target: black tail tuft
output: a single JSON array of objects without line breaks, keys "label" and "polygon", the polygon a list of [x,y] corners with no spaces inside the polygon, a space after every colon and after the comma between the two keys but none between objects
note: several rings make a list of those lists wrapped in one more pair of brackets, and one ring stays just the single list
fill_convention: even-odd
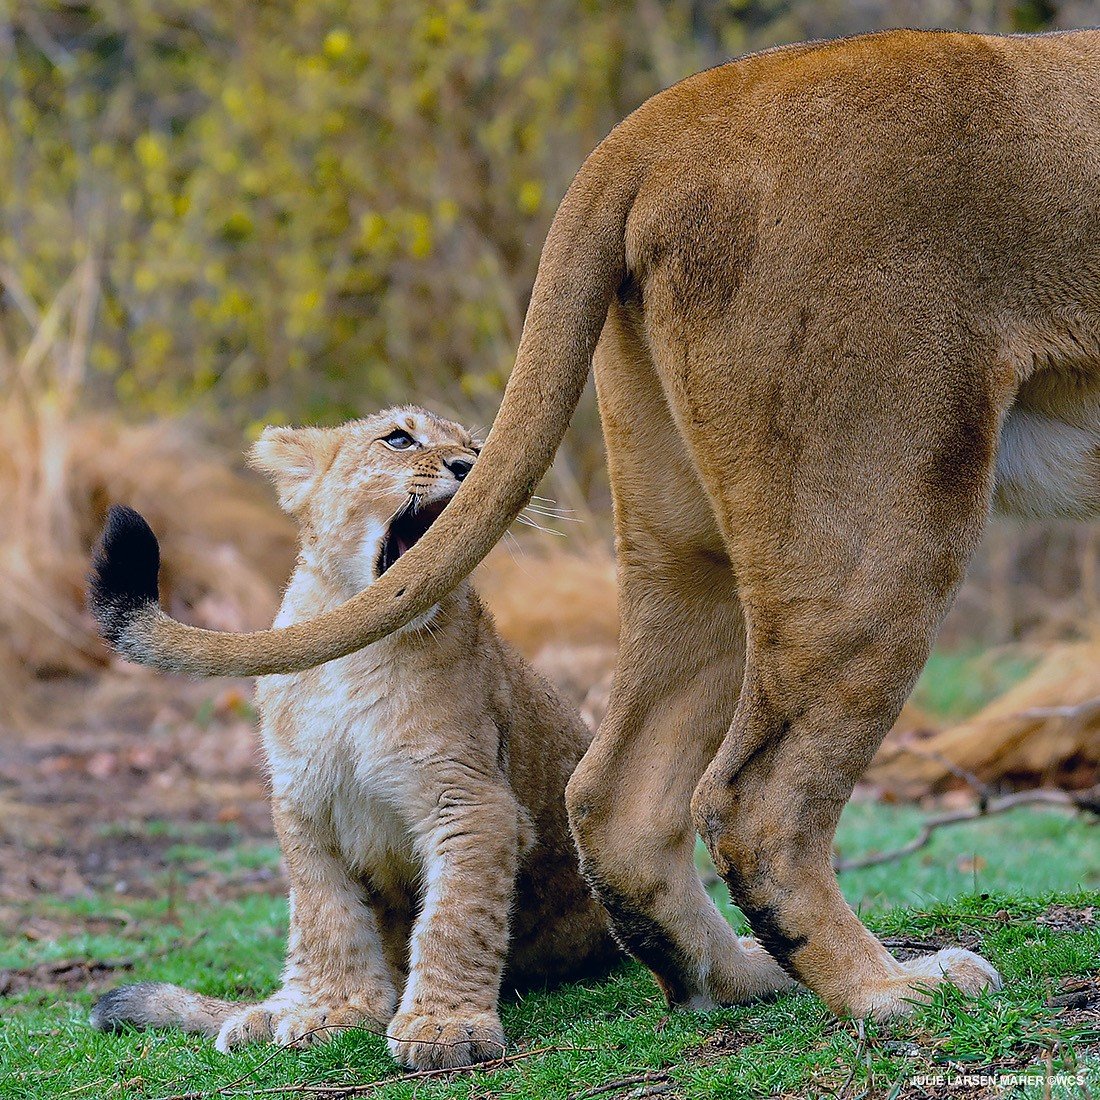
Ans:
[{"label": "black tail tuft", "polygon": [[88,584],[89,606],[103,638],[115,647],[119,644],[136,614],[158,604],[159,544],[151,528],[138,512],[128,507],[115,505],[110,509],[103,534],[93,560],[93,567]]}]

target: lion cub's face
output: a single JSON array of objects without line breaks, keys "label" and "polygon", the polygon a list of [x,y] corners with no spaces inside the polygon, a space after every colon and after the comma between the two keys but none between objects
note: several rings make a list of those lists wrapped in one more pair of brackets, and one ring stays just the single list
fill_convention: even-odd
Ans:
[{"label": "lion cub's face", "polygon": [[330,429],[268,427],[250,451],[250,463],[273,478],[282,508],[299,519],[305,548],[355,592],[375,579],[422,536],[457,490],[480,451],[480,445],[464,427],[416,407],[400,407]]}]

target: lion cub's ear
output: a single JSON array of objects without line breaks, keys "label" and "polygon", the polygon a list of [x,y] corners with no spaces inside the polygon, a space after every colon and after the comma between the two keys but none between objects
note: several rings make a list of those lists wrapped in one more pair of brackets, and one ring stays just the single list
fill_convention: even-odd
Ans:
[{"label": "lion cub's ear", "polygon": [[337,433],[330,430],[310,428],[267,427],[249,451],[248,460],[252,467],[270,476],[276,487],[280,506],[289,513],[298,512],[305,505],[318,480],[327,470],[334,458],[339,444]]}]

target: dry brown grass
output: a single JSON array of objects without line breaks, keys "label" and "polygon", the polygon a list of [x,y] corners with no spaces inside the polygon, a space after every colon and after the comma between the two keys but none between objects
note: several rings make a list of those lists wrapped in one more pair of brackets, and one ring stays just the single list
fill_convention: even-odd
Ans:
[{"label": "dry brown grass", "polygon": [[533,657],[549,644],[616,646],[618,634],[618,620],[614,560],[608,549],[598,546],[579,550],[545,541],[532,540],[518,548],[506,543],[497,547],[476,574],[477,588],[489,607],[502,634],[525,655]]},{"label": "dry brown grass", "polygon": [[507,542],[497,547],[475,575],[477,587],[495,619],[500,632],[573,701],[593,724],[602,712],[616,656],[618,633],[618,621],[614,559],[607,547],[596,542],[584,547],[564,546],[556,540],[530,538],[520,545]]},{"label": "dry brown grass", "polygon": [[239,629],[270,622],[280,581],[292,561],[294,538],[290,523],[275,510],[265,490],[236,471],[229,458],[177,424],[130,427],[115,419],[82,412],[87,341],[96,292],[94,265],[84,262],[46,310],[38,311],[10,271],[0,268],[0,280],[17,310],[0,314],[0,428],[4,441],[0,464],[0,684],[6,714],[15,710],[21,689],[31,678],[86,672],[108,660],[84,606],[84,584],[92,548],[110,503],[127,502],[147,514],[165,549],[162,579],[166,603],[174,612],[207,625]]},{"label": "dry brown grass", "polygon": [[965,774],[990,785],[1090,787],[1100,780],[1100,638],[1053,646],[1031,673],[967,721],[940,731],[918,729],[914,736],[895,738],[881,750],[869,773],[868,780],[899,797],[911,797],[961,784]]},{"label": "dry brown grass", "polygon": [[[0,678],[10,697],[27,678],[90,672],[109,658],[84,607],[84,582],[92,549],[111,503],[133,505],[148,518],[162,546],[161,599],[173,614],[210,627],[239,630],[269,625],[293,559],[295,536],[292,523],[278,510],[268,487],[240,469],[237,460],[177,423],[131,426],[105,416],[52,417],[46,407],[29,412],[11,400],[0,402],[0,428],[9,444],[0,456],[0,511],[9,518],[0,541]],[[618,627],[613,558],[598,546],[578,551],[538,536],[499,548],[478,571],[477,582],[504,635],[579,703],[613,666]]]},{"label": "dry brown grass", "polygon": [[0,408],[0,429],[11,444],[0,462],[0,510],[11,519],[0,545],[0,650],[34,676],[84,671],[106,658],[84,606],[84,581],[92,548],[111,502],[127,502],[145,514],[163,543],[162,596],[173,613],[206,625],[240,630],[269,624],[277,602],[278,586],[293,560],[294,534],[291,524],[274,507],[264,489],[236,470],[228,457],[177,425],[130,427],[97,416],[54,424],[42,435],[8,408]]}]

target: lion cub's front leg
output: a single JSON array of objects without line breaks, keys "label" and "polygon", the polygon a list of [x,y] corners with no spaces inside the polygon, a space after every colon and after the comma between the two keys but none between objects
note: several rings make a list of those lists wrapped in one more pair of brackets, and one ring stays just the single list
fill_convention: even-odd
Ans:
[{"label": "lion cub's front leg", "polygon": [[268,1041],[299,1046],[330,1037],[338,1031],[358,1025],[381,1033],[395,1010],[396,992],[393,976],[385,957],[375,914],[367,904],[361,885],[351,878],[341,860],[315,836],[313,829],[287,806],[274,807],[275,823],[290,878],[290,932],[282,987],[263,1002],[244,1007],[224,1022],[215,1046],[223,1052],[247,1042]]},{"label": "lion cub's front leg", "polygon": [[504,1035],[498,1012],[499,989],[509,942],[509,914],[519,860],[521,811],[510,792],[491,785],[472,790],[467,776],[441,791],[439,804],[419,841],[424,861],[424,902],[412,934],[409,978],[398,1012],[387,1029],[390,1049],[396,1059],[415,1069],[446,1068],[499,1058],[504,1052]]}]

